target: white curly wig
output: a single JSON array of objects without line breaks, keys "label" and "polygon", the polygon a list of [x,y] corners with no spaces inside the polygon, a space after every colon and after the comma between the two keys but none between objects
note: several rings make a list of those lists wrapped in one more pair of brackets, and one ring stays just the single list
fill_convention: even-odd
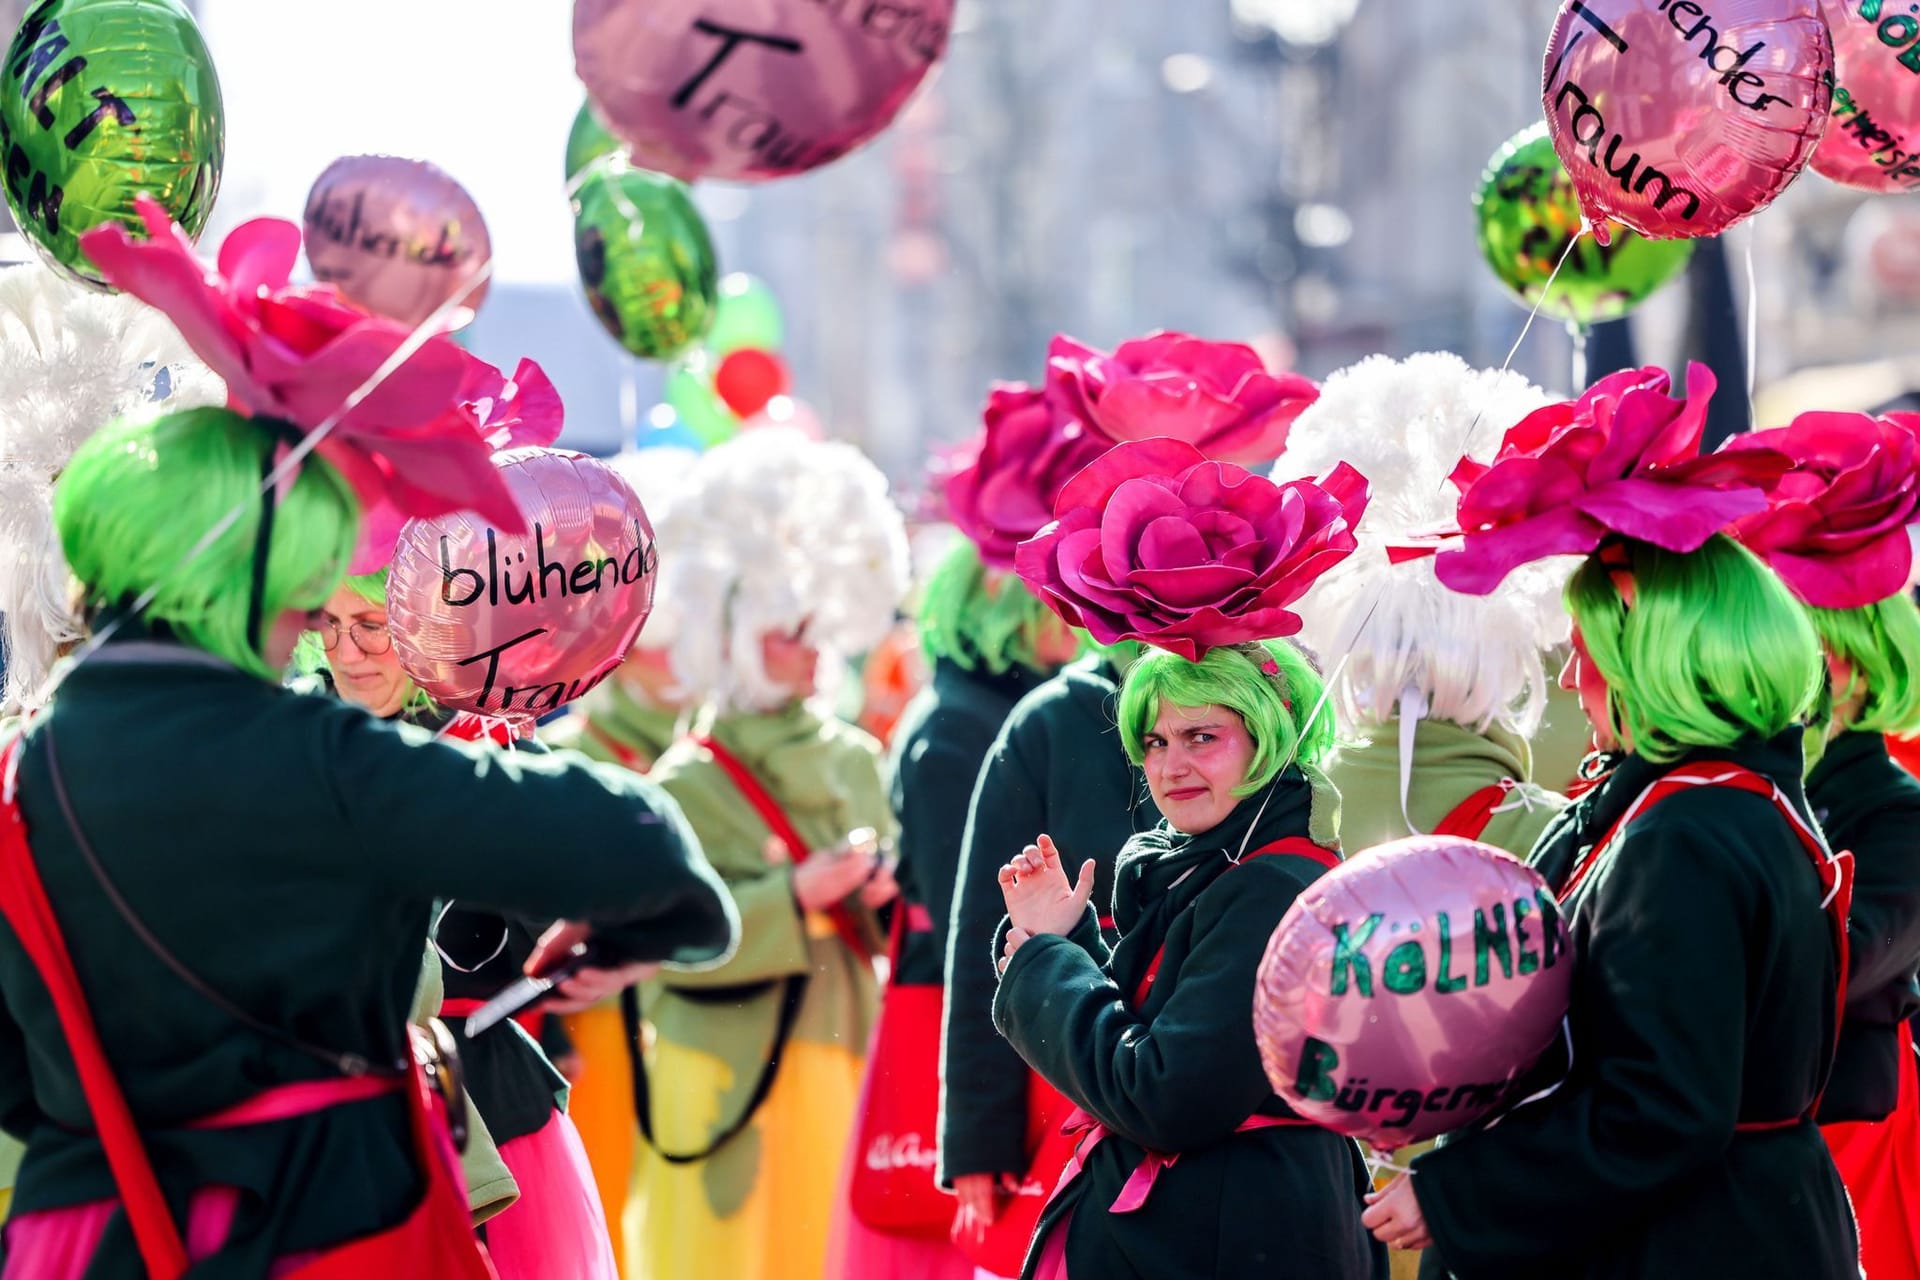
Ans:
[{"label": "white curly wig", "polygon": [[889,497],[886,477],[852,445],[809,441],[796,430],[765,428],[746,432],[702,455],[664,516],[655,521],[662,569],[655,599],[676,677],[692,694],[727,710],[776,710],[787,695],[764,673],[759,639],[767,633],[794,631],[803,623],[828,672],[877,643],[889,630],[908,585],[909,557],[903,516]]},{"label": "white curly wig", "polygon": [[[605,460],[633,489],[655,533],[655,542],[664,562],[669,556],[661,536],[674,506],[687,493],[693,482],[693,472],[701,457],[699,451],[673,446],[663,446],[622,453]],[[678,627],[669,601],[663,597],[657,582],[654,605],[640,636],[639,645],[652,650],[669,646]]]},{"label": "white curly wig", "polygon": [[167,409],[222,403],[224,384],[193,356],[165,315],[133,299],[84,291],[37,264],[0,268],[0,609],[6,665],[5,711],[32,710],[61,649],[84,638],[85,627],[75,608],[70,576],[51,518],[52,485],[81,443],[110,421],[164,398]]},{"label": "white curly wig", "polygon": [[1357,529],[1360,550],[1320,580],[1298,608],[1306,624],[1301,638],[1331,666],[1352,649],[1334,693],[1342,730],[1361,732],[1399,715],[1448,721],[1482,731],[1495,724],[1528,736],[1538,727],[1546,692],[1543,653],[1569,635],[1560,593],[1578,559],[1558,557],[1517,570],[1495,593],[1481,598],[1454,593],[1438,582],[1431,557],[1391,566],[1385,548],[1447,524],[1455,517],[1457,493],[1447,478],[1465,450],[1479,460],[1489,460],[1508,428],[1553,398],[1516,373],[1474,369],[1450,353],[1424,353],[1402,361],[1375,355],[1328,377],[1317,402],[1297,419],[1274,473],[1276,480],[1321,474],[1344,459],[1371,481],[1371,502]]}]

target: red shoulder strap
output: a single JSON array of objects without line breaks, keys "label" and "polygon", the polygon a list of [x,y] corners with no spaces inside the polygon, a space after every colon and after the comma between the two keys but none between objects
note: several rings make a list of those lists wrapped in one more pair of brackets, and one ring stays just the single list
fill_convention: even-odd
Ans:
[{"label": "red shoulder strap", "polygon": [[[743,762],[711,736],[696,736],[693,740],[708,752],[772,833],[785,844],[794,864],[803,864],[811,855],[812,851],[780,804]],[[861,957],[872,959],[871,949],[849,911],[840,903],[827,911],[841,939]]]},{"label": "red shoulder strap", "polygon": [[589,715],[583,718],[583,730],[597,742],[610,751],[622,766],[636,772],[646,772],[650,764],[644,753],[620,741],[594,722]]},{"label": "red shoulder strap", "polygon": [[1473,840],[1477,840],[1483,835],[1495,812],[1517,785],[1513,780],[1505,779],[1472,792],[1435,827],[1433,834]]},{"label": "red shoulder strap", "polygon": [[[111,1070],[57,920],[34,862],[16,801],[0,800],[0,909],[48,989],[147,1272],[160,1280],[172,1280],[184,1274],[189,1264],[186,1248],[166,1203],[129,1106]],[[17,745],[0,754],[0,779],[10,775]]]},{"label": "red shoulder strap", "polygon": [[[1256,858],[1277,855],[1303,857],[1330,871],[1342,862],[1339,854],[1320,845],[1306,837],[1287,837],[1245,854],[1231,865],[1237,866]],[[1157,951],[1136,990],[1133,1003],[1136,1011],[1144,1005],[1163,961],[1165,949],[1164,943]]]},{"label": "red shoulder strap", "polygon": [[[1813,865],[1823,892],[1822,911],[1827,915],[1837,957],[1838,976],[1833,1043],[1837,1049],[1847,994],[1850,953],[1847,925],[1853,891],[1854,867],[1851,853],[1830,851],[1821,837],[1793,807],[1772,781],[1749,769],[1729,764],[1698,764],[1675,769],[1654,782],[1630,806],[1578,864],[1559,897],[1566,902],[1629,823],[1663,799],[1689,789],[1708,786],[1735,789],[1767,798],[1794,832]],[[1804,1114],[1787,1120],[1737,1124],[1737,1131],[1750,1132],[1789,1127],[1816,1114],[1826,1085],[1824,1081]]]}]

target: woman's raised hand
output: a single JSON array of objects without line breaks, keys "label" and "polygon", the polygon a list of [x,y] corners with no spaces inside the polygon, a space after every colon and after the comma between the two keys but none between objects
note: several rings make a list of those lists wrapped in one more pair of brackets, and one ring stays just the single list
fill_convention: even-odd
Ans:
[{"label": "woman's raised hand", "polygon": [[1048,835],[1044,834],[999,870],[998,879],[1012,924],[1030,934],[1068,934],[1082,919],[1094,888],[1095,864],[1091,859],[1082,864],[1077,881],[1069,885],[1057,847]]}]

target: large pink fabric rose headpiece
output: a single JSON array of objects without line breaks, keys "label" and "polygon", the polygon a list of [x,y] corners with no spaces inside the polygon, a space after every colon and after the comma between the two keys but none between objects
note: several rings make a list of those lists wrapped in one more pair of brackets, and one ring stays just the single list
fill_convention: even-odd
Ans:
[{"label": "large pink fabric rose headpiece", "polygon": [[1770,487],[1766,509],[1736,521],[1732,534],[1768,563],[1807,605],[1833,609],[1864,607],[1898,594],[1906,587],[1914,556],[1907,531],[1920,512],[1920,452],[1912,425],[1855,413],[1814,412],[1801,415],[1790,426],[1737,437],[1726,446],[1725,454],[1763,450],[1785,455],[1794,465]]},{"label": "large pink fabric rose headpiece", "polygon": [[1027,585],[1071,625],[1083,627],[1102,643],[1139,639],[1197,662],[1210,648],[1293,635],[1302,621],[1290,609],[1322,574],[1357,549],[1352,530],[1368,503],[1366,479],[1344,463],[1320,481],[1298,480],[1278,484],[1230,463],[1214,461],[1183,440],[1151,439],[1117,446],[1076,475],[1059,494],[1055,521],[1018,549],[1018,572]]},{"label": "large pink fabric rose headpiece", "polygon": [[1696,362],[1688,367],[1686,399],[1671,398],[1669,375],[1657,368],[1623,371],[1599,381],[1578,399],[1542,407],[1509,430],[1491,465],[1462,459],[1451,479],[1460,492],[1457,529],[1436,561],[1436,574],[1446,586],[1466,594],[1488,595],[1516,568],[1550,556],[1591,554],[1610,535],[1620,535],[1679,552],[1691,552],[1737,520],[1766,508],[1765,488],[1791,466],[1787,458],[1767,448],[1700,456],[1707,406],[1716,385],[1711,371]]},{"label": "large pink fabric rose headpiece", "polygon": [[1182,333],[1160,332],[1122,344],[1109,355],[1061,334],[1050,343],[1045,393],[1055,409],[1079,419],[1114,444],[1165,436],[1189,442],[1208,458],[1244,465],[1269,462],[1281,456],[1291,424],[1319,395],[1314,382],[1296,374],[1272,374],[1253,348],[1237,343],[1206,341]]},{"label": "large pink fabric rose headpiece", "polygon": [[1040,391],[1022,384],[994,387],[985,410],[982,433],[950,454],[942,480],[947,518],[977,545],[984,563],[1009,572],[1015,568],[1015,549],[1051,521],[1056,497],[1071,478],[1110,446],[1075,418],[1055,412]]},{"label": "large pink fabric rose headpiece", "polygon": [[407,327],[348,306],[326,287],[293,287],[288,283],[301,246],[298,226],[279,219],[255,219],[235,229],[222,244],[214,272],[197,260],[191,244],[154,201],[137,201],[148,237],[138,241],[115,223],[85,233],[81,244],[108,282],[166,313],[195,352],[225,381],[233,411],[288,423],[305,434],[338,417],[315,450],[343,472],[366,508],[363,534],[352,568],[363,572],[387,563],[403,520],[472,509],[505,531],[524,532],[525,519],[490,459],[495,447],[551,443],[561,429],[560,399],[538,366],[524,360],[511,380],[443,335],[430,337],[354,404],[349,398],[394,356],[411,336]]}]

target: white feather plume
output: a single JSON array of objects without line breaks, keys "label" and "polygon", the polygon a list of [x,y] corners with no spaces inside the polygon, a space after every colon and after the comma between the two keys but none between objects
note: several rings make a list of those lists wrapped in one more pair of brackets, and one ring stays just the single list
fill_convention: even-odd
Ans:
[{"label": "white feather plume", "polygon": [[889,630],[908,583],[909,557],[903,517],[888,495],[886,477],[850,444],[812,442],[794,430],[768,428],[746,433],[707,452],[692,470],[681,495],[655,525],[662,556],[655,610],[666,614],[675,676],[691,693],[730,709],[770,710],[787,696],[768,679],[761,662],[760,636],[808,625],[807,639],[823,653],[823,671],[874,646]]},{"label": "white feather plume", "polygon": [[166,408],[218,403],[226,396],[222,382],[194,357],[163,314],[133,299],[84,291],[36,264],[0,269],[0,598],[7,677],[4,707],[10,711],[29,709],[61,649],[83,638],[84,627],[74,608],[69,574],[51,520],[52,486],[80,444],[107,423],[150,404],[164,392]]},{"label": "white feather plume", "polygon": [[1335,693],[1342,729],[1360,732],[1391,719],[1405,691],[1423,695],[1429,717],[1482,730],[1496,723],[1526,735],[1537,727],[1546,691],[1543,653],[1569,634],[1559,594],[1577,560],[1561,557],[1518,570],[1490,597],[1463,596],[1439,584],[1431,557],[1391,566],[1385,548],[1448,524],[1455,516],[1457,492],[1446,479],[1464,452],[1488,461],[1508,428],[1552,398],[1516,373],[1473,369],[1451,353],[1425,353],[1400,361],[1372,356],[1327,378],[1318,401],[1294,424],[1275,479],[1320,475],[1344,459],[1370,480],[1372,499],[1357,530],[1361,550],[1320,580],[1298,608],[1306,624],[1301,638],[1330,664],[1352,651]]},{"label": "white feather plume", "polygon": [[[692,474],[701,456],[697,451],[678,447],[659,447],[621,453],[606,461],[628,484],[639,498],[655,536],[655,545],[664,563],[672,558],[663,539],[663,531],[669,524],[669,513],[692,485]],[[654,604],[639,641],[650,650],[669,646],[679,627],[672,603],[661,591],[662,583],[657,583]]]}]

